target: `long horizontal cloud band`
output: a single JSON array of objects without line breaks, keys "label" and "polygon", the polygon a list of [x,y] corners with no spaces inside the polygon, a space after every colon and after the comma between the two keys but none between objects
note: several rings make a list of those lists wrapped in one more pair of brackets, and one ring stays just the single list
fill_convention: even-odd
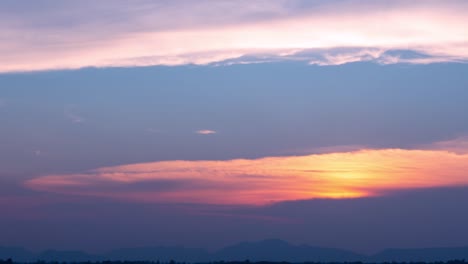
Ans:
[{"label": "long horizontal cloud band", "polygon": [[[366,149],[358,151],[283,157],[270,157],[258,159],[242,159],[222,161],[169,161],[135,164],[97,169],[83,174],[52,175],[35,178],[25,182],[26,186],[35,190],[66,194],[97,196],[141,202],[166,202],[185,203],[258,205],[291,200],[321,198],[351,198],[381,195],[400,189],[442,187],[468,185],[468,152],[451,148],[456,144],[444,142],[433,145],[433,149],[414,150],[394,149]],[[458,141],[457,145],[466,146],[466,141]]]},{"label": "long horizontal cloud band", "polygon": [[[167,17],[167,10],[144,5],[139,12],[127,12],[124,18],[125,24],[99,21],[94,18],[103,14],[94,9],[94,17],[83,16],[83,22],[78,15],[71,28],[60,28],[25,26],[33,23],[26,17],[16,17],[6,16],[5,28],[0,27],[0,31],[5,33],[0,44],[0,72],[25,71],[89,67],[206,64],[230,60],[230,63],[248,63],[258,61],[283,60],[301,60],[320,65],[339,64],[355,61],[374,60],[383,63],[427,63],[445,61],[466,61],[468,57],[468,17],[468,3],[464,1],[413,1],[409,4],[401,1],[393,1],[393,6],[389,7],[389,1],[380,1],[378,5],[373,1],[329,1],[318,9],[309,8],[304,11],[288,9],[287,4],[280,1],[263,1],[260,9],[250,8],[255,2],[239,2],[239,6],[228,6],[237,13],[224,24],[209,16],[227,7],[220,4],[206,4],[197,6],[194,16],[190,11],[195,2],[176,2],[172,9],[180,8],[176,15],[189,18],[176,25],[171,24],[173,17]],[[418,54],[409,57],[387,52],[393,50],[406,50]],[[249,17],[261,17],[262,11],[274,12],[263,19],[245,19]],[[122,11],[129,8],[120,2],[114,8]]]}]

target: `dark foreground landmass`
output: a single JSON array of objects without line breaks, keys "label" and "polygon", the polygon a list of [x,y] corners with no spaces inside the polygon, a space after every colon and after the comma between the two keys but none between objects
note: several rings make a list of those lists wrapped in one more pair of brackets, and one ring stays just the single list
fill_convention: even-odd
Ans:
[{"label": "dark foreground landmass", "polygon": [[[54,261],[48,262],[39,260],[34,262],[28,262],[27,264],[188,264],[185,262],[177,262],[173,260],[168,262],[152,261],[101,261],[93,262],[89,261],[81,262],[60,262]],[[248,260],[243,261],[220,261],[212,262],[194,263],[197,264],[370,264],[372,263],[354,262],[302,262],[298,263],[288,262],[272,262],[266,261],[252,262]],[[465,260],[450,260],[452,261],[424,262],[382,262],[378,264],[468,264]],[[0,260],[0,264],[25,264],[27,263],[21,262],[17,262],[11,259],[5,260]]]},{"label": "dark foreground landmass", "polygon": [[[80,251],[68,251],[48,250],[41,252],[32,252],[23,248],[15,247],[0,247],[0,259],[6,260],[11,259],[17,263],[36,263],[40,260],[44,263],[78,263],[97,264],[134,263],[143,264],[168,263],[172,260],[178,263],[227,263],[232,264],[241,263],[245,260],[249,260],[253,263],[261,264],[272,263],[391,263],[447,263],[452,260],[468,260],[468,247],[444,248],[389,249],[384,250],[374,255],[365,255],[346,250],[331,248],[315,247],[307,245],[294,245],[284,241],[275,239],[253,242],[244,242],[229,246],[213,252],[198,248],[176,247],[153,247],[116,249],[102,254],[91,254]],[[452,264],[465,262],[450,262]]]}]

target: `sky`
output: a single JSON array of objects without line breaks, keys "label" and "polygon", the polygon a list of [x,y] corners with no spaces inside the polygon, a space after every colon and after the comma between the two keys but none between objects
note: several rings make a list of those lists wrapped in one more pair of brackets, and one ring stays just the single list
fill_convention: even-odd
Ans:
[{"label": "sky", "polygon": [[164,245],[177,245],[215,249],[237,242],[276,238],[299,244],[341,248],[367,253],[389,248],[468,246],[467,215],[463,201],[468,199],[468,29],[468,2],[460,0],[404,0],[252,1],[113,1],[3,0],[0,6],[0,246],[21,246],[32,250],[71,249],[100,252],[116,248]]}]

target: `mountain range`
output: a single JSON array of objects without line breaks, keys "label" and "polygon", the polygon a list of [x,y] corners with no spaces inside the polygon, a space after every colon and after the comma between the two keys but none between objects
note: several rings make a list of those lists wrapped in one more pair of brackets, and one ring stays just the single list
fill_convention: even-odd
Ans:
[{"label": "mountain range", "polygon": [[167,261],[172,260],[183,262],[235,261],[277,261],[300,262],[310,261],[319,262],[350,262],[354,261],[371,262],[389,262],[396,261],[400,262],[421,261],[429,262],[468,259],[468,247],[448,248],[391,249],[386,249],[374,255],[364,255],[341,249],[314,247],[307,245],[293,245],[285,241],[273,239],[254,242],[243,242],[223,248],[213,253],[202,249],[181,247],[162,247],[130,248],[116,249],[105,254],[97,255],[90,254],[80,251],[65,251],[49,250],[39,253],[35,253],[19,247],[0,247],[0,259],[6,259],[10,258],[16,261],[25,262],[40,260],[47,261],[64,261],[69,262],[115,260]]}]

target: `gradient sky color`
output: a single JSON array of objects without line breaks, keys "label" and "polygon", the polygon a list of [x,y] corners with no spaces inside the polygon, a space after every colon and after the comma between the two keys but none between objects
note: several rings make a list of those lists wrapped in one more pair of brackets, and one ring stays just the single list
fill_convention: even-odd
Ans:
[{"label": "gradient sky color", "polygon": [[159,245],[178,245],[217,248],[239,241],[278,238],[293,242],[370,252],[391,247],[468,246],[467,213],[462,202],[468,195],[468,33],[468,2],[459,0],[439,1],[365,1],[343,0],[319,1],[61,1],[6,1],[0,2],[0,208],[0,245],[23,246],[33,249],[81,249],[95,252],[114,248]]}]

